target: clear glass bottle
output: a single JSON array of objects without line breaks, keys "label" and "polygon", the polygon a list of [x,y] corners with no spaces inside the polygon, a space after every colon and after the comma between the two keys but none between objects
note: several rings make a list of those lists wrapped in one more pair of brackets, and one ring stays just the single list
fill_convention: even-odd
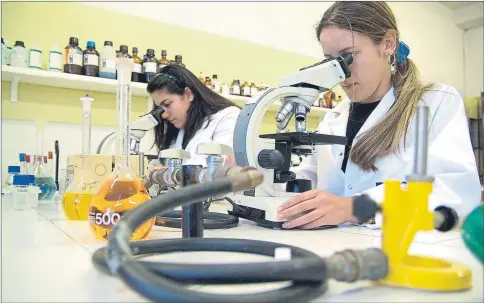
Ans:
[{"label": "clear glass bottle", "polygon": [[90,168],[90,163],[89,158],[90,154],[91,132],[91,106],[94,99],[86,95],[85,97],[80,98],[82,103],[83,113],[82,146],[82,169],[80,173],[75,176],[73,181],[65,191],[62,202],[64,213],[69,220],[87,220],[88,218],[89,208],[94,195],[98,192],[100,185],[98,181],[93,178]]},{"label": "clear glass bottle", "polygon": [[103,78],[112,79],[116,79],[116,52],[113,45],[113,41],[104,41],[104,47],[100,54],[99,77]]},{"label": "clear glass bottle", "polygon": [[8,47],[5,42],[3,38],[1,38],[2,46],[2,65],[8,65],[10,64],[9,59],[9,52]]},{"label": "clear glass bottle", "polygon": [[43,148],[44,134],[43,129],[43,125],[39,125],[37,129],[37,154],[34,158],[34,169],[33,169],[35,180],[35,185],[39,187],[41,192],[39,194],[38,199],[42,201],[51,200],[57,190],[53,176],[50,175],[44,163]]},{"label": "clear glass bottle", "polygon": [[[133,61],[126,58],[118,58],[117,70],[118,74],[117,103],[118,125],[116,143],[116,164],[113,172],[110,178],[101,185],[100,189],[93,199],[89,211],[89,220],[91,228],[96,238],[107,240],[112,228],[118,221],[122,217],[124,213],[150,199],[146,189],[137,176],[131,169],[129,160],[130,150],[130,129],[129,122],[131,98],[131,77]],[[153,227],[155,219],[152,218],[139,227],[131,236],[131,240],[137,240],[144,239],[148,237]]]}]

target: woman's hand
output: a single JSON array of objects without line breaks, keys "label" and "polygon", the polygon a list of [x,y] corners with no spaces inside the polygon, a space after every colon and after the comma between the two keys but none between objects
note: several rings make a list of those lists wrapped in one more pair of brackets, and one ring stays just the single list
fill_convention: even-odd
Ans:
[{"label": "woman's hand", "polygon": [[[280,206],[278,210],[278,214],[277,218],[281,220],[296,215],[302,215],[286,222],[281,226],[284,228],[292,228],[299,227],[302,229],[309,229],[326,225],[336,225],[348,222],[356,223],[357,219],[352,215],[353,211],[353,198],[345,197],[340,197],[318,189],[313,189],[292,198]],[[304,212],[306,214],[300,214]]]},{"label": "woman's hand", "polygon": [[232,155],[228,155],[230,156],[226,156],[225,160],[224,165],[236,165],[235,157]]}]

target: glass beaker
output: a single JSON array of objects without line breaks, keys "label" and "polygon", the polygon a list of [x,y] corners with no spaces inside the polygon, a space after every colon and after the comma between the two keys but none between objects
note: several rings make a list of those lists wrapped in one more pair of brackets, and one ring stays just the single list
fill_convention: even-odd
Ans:
[{"label": "glass beaker", "polygon": [[[118,127],[116,137],[116,164],[113,172],[110,178],[102,184],[99,191],[93,198],[89,211],[89,220],[91,228],[96,238],[103,240],[107,239],[113,227],[123,215],[127,211],[151,199],[146,189],[131,168],[129,163],[130,147],[129,141],[130,131],[129,121],[131,90],[131,75],[133,63],[129,58],[121,57],[117,59],[117,73],[118,77],[117,98]],[[153,227],[155,218],[152,218],[139,227],[131,236],[131,240],[140,240],[148,237]]]},{"label": "glass beaker", "polygon": [[98,192],[100,185],[98,181],[94,179],[90,169],[90,161],[89,161],[91,137],[91,106],[94,99],[87,95],[80,98],[83,107],[82,152],[81,158],[82,160],[82,169],[80,173],[74,176],[74,180],[69,185],[64,194],[62,202],[64,213],[69,220],[88,220],[89,207],[95,194]]}]

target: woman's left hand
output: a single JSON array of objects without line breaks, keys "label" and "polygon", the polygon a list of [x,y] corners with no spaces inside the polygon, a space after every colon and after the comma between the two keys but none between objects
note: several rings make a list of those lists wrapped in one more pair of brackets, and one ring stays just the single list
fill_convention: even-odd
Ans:
[{"label": "woman's left hand", "polygon": [[281,220],[295,215],[299,215],[304,212],[307,212],[292,220],[285,222],[282,227],[285,228],[292,228],[299,227],[302,229],[309,229],[326,225],[336,225],[348,222],[357,222],[356,218],[352,216],[353,210],[353,198],[349,197],[340,197],[319,189],[313,189],[313,190],[305,192],[292,198],[280,206],[278,210],[278,214],[277,218]]}]

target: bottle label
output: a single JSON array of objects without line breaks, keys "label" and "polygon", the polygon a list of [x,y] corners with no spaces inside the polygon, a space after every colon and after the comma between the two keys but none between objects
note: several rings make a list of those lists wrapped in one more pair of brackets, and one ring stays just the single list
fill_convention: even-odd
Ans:
[{"label": "bottle label", "polygon": [[57,70],[61,71],[62,65],[62,54],[59,52],[51,51],[49,54],[49,70]]},{"label": "bottle label", "polygon": [[41,69],[42,59],[42,52],[35,50],[30,50],[29,67]]},{"label": "bottle label", "polygon": [[84,65],[99,66],[99,56],[95,54],[84,54]]},{"label": "bottle label", "polygon": [[101,68],[107,70],[115,70],[116,66],[116,61],[113,59],[111,59],[103,58],[101,64]]},{"label": "bottle label", "polygon": [[250,90],[250,96],[254,96],[258,91],[256,87],[254,86],[255,87],[251,87]]},{"label": "bottle label", "polygon": [[136,73],[142,73],[142,66],[141,64],[135,63],[133,66],[133,71],[131,72]]},{"label": "bottle label", "polygon": [[240,95],[240,87],[236,85],[234,85],[231,90],[233,95]]},{"label": "bottle label", "polygon": [[156,62],[144,62],[143,64],[144,72],[147,73],[156,73],[157,66]]},{"label": "bottle label", "polygon": [[250,87],[246,86],[243,88],[243,95],[246,96],[250,96],[251,94]]},{"label": "bottle label", "polygon": [[82,66],[83,62],[83,57],[82,52],[81,52],[76,49],[69,49],[69,50],[66,57],[66,64],[70,64]]}]

